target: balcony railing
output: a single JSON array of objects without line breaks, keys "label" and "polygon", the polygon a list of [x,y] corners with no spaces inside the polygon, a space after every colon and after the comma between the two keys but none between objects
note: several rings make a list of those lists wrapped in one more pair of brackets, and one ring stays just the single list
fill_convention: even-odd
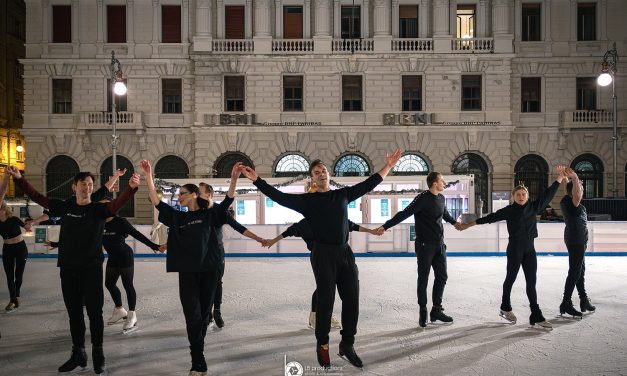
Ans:
[{"label": "balcony railing", "polygon": [[[79,128],[86,129],[106,129],[110,128],[113,120],[112,112],[106,112],[103,111],[99,112],[81,112],[79,115]],[[141,128],[143,125],[143,112],[116,112],[116,126],[121,129],[130,129]]]},{"label": "balcony railing", "polygon": [[611,111],[603,110],[596,110],[592,111],[584,110],[579,110],[575,111],[562,111],[560,114],[560,123],[566,127],[590,127],[602,125],[607,126],[611,125],[613,121],[613,114]]},{"label": "balcony railing", "polygon": [[458,38],[451,41],[452,45],[451,46],[453,52],[480,52],[487,53],[494,52],[494,42],[493,38]]},{"label": "balcony railing", "polygon": [[361,53],[366,52],[374,52],[374,39],[333,39],[332,44],[332,52],[359,52]]},{"label": "balcony railing", "polygon": [[314,51],[314,41],[310,39],[274,39],[272,42],[272,51],[275,53],[305,53]]},{"label": "balcony railing", "polygon": [[433,51],[433,40],[425,38],[423,39],[396,38],[392,40],[392,51],[397,52],[429,52]]},{"label": "balcony railing", "polygon": [[254,41],[249,39],[229,39],[227,40],[213,40],[212,49],[214,53],[231,53],[235,54],[244,53],[250,53],[254,52]]}]

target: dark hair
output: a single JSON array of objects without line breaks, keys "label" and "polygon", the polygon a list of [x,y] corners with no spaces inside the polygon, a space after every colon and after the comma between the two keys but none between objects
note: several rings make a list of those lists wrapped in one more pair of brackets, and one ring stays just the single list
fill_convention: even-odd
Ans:
[{"label": "dark hair", "polygon": [[213,195],[214,191],[213,187],[207,183],[201,182],[200,184],[199,182],[199,187],[204,187],[205,191],[205,192],[209,193]]},{"label": "dark hair", "polygon": [[73,180],[73,184],[77,184],[78,182],[86,180],[87,178],[91,178],[94,183],[95,181],[95,177],[89,172],[80,172],[75,175]]},{"label": "dark hair", "polygon": [[199,187],[194,184],[190,183],[189,183],[182,185],[181,188],[185,188],[188,192],[196,194],[197,198],[196,198],[198,206],[202,209],[206,209],[208,206],[208,201],[201,198],[200,195]]},{"label": "dark hair", "polygon": [[426,179],[429,190],[438,178],[439,175],[442,175],[438,172],[432,172],[427,175],[427,179]]},{"label": "dark hair", "polygon": [[309,170],[309,174],[311,177],[313,169],[319,165],[326,166],[320,159],[316,159],[310,165]]},{"label": "dark hair", "polygon": [[566,184],[566,191],[568,195],[572,195],[572,193],[574,185],[572,180]]}]

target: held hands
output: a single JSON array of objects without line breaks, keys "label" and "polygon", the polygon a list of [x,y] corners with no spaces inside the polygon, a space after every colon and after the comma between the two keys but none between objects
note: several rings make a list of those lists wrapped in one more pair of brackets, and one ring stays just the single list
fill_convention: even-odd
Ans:
[{"label": "held hands", "polygon": [[566,177],[567,176],[571,178],[571,179],[578,178],[578,176],[574,169],[567,167],[565,170]]},{"label": "held hands", "polygon": [[17,180],[22,178],[22,175],[18,168],[15,166],[11,166],[6,169],[6,172],[10,174],[13,178]]},{"label": "held hands", "polygon": [[465,225],[460,222],[456,222],[454,225],[455,229],[459,231],[464,231],[462,230],[466,229]]},{"label": "held hands", "polygon": [[234,164],[234,165],[231,172],[231,179],[236,180],[238,179],[240,175],[243,171],[246,166],[244,166],[242,162],[238,162]]},{"label": "held hands", "polygon": [[241,173],[247,178],[252,181],[254,182],[255,181],[258,179],[258,175],[254,169],[248,166],[244,166],[244,167]]},{"label": "held hands", "polygon": [[140,178],[139,174],[134,173],[131,177],[129,181],[129,188],[130,186],[133,190],[134,189],[138,187],[140,182]]},{"label": "held hands", "polygon": [[558,175],[556,178],[556,182],[557,180],[560,184],[561,182],[568,178],[567,177],[566,171],[567,167],[563,165],[557,165],[556,168]]},{"label": "held hands", "polygon": [[260,243],[262,244],[262,247],[270,248],[281,239],[277,238],[279,237],[272,239],[262,239]]},{"label": "held hands", "polygon": [[127,170],[126,168],[122,169],[117,169],[117,170],[115,174],[117,177],[118,178],[119,178],[125,174]]},{"label": "held hands", "polygon": [[391,154],[386,154],[385,158],[386,166],[390,168],[393,168],[399,160],[401,156],[401,152],[400,148],[398,148]]},{"label": "held hands", "polygon": [[167,244],[163,244],[159,246],[158,250],[154,251],[155,253],[157,252],[164,253],[167,249]]},{"label": "held hands", "polygon": [[32,232],[33,220],[26,220],[24,224],[24,228],[26,232]]},{"label": "held hands", "polygon": [[380,236],[384,234],[385,232],[385,228],[382,226],[379,227],[372,230],[373,231],[372,234],[375,235]]},{"label": "held hands", "polygon": [[145,176],[152,175],[152,170],[150,162],[147,160],[142,160],[140,163],[140,167],[143,172]]}]

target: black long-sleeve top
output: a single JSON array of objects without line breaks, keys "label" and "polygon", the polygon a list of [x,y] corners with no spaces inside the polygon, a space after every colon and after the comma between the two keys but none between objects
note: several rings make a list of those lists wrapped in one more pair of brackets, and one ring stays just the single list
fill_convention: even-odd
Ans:
[{"label": "black long-sleeve top", "polygon": [[24,177],[14,181],[31,199],[43,207],[49,209],[51,217],[61,217],[61,225],[59,239],[58,266],[70,269],[82,269],[102,264],[104,257],[102,250],[102,241],[105,223],[105,219],[115,215],[122,207],[136,192],[137,188],[127,188],[113,201],[106,203],[98,203],[92,202],[86,205],[78,205],[75,198],[63,200],[49,198],[36,191]]},{"label": "black long-sleeve top", "polygon": [[117,258],[121,260],[128,257],[128,251],[131,250],[131,258],[132,256],[132,250],[126,243],[126,238],[130,235],[156,252],[160,246],[154,243],[140,232],[130,223],[125,218],[117,217],[117,216],[105,223],[105,229],[103,235],[103,245],[109,256],[109,262]]},{"label": "black long-sleeve top", "polygon": [[560,183],[556,181],[550,186],[544,190],[536,200],[528,202],[524,205],[520,205],[515,202],[497,211],[476,220],[477,224],[495,223],[499,221],[506,220],[510,243],[513,241],[520,241],[526,244],[531,240],[538,236],[537,229],[537,217],[549,204],[555,195],[559,187]]},{"label": "black long-sleeve top", "polygon": [[171,272],[204,272],[222,264],[223,258],[216,237],[215,228],[227,223],[227,210],[234,199],[227,196],[221,203],[210,208],[186,212],[182,212],[171,207],[164,202],[160,202],[156,207],[159,212],[158,220],[170,228],[167,244],[168,248],[166,263],[166,271]]},{"label": "black long-sleeve top", "polygon": [[565,195],[560,202],[560,208],[565,222],[564,239],[567,244],[574,243],[587,243],[588,239],[587,218],[587,211],[584,205],[580,203],[577,207],[574,205],[572,197],[568,195]]},{"label": "black long-sleeve top", "polygon": [[[226,224],[230,225],[231,227],[239,233],[242,234],[248,229],[234,219],[232,209],[227,210]],[[215,228],[215,233],[218,244],[221,251],[222,258],[225,254],[223,239],[223,226],[221,225]]]},{"label": "black long-sleeve top", "polygon": [[23,221],[19,217],[11,216],[4,221],[0,221],[0,236],[4,239],[9,239],[14,238],[21,235],[21,230],[25,225]]},{"label": "black long-sleeve top", "polygon": [[428,190],[418,194],[412,202],[403,210],[397,213],[394,217],[387,221],[383,226],[386,230],[402,222],[413,214],[414,215],[416,230],[416,242],[423,243],[439,243],[443,242],[443,229],[442,220],[454,225],[456,221],[451,216],[446,207],[445,199],[442,194],[435,195]]},{"label": "black long-sleeve top", "polygon": [[263,193],[281,205],[301,213],[306,219],[311,228],[313,235],[313,240],[318,243],[330,245],[344,245],[348,240],[348,219],[347,204],[364,195],[376,187],[384,179],[377,173],[353,186],[330,191],[299,194],[290,194],[284,193],[273,187],[259,177],[253,184]]},{"label": "black long-sleeve top", "polygon": [[[302,219],[302,220],[289,226],[281,235],[284,238],[292,236],[297,237],[301,237],[305,242],[307,247],[309,251],[313,251],[313,234],[311,228],[308,223],[306,219]],[[355,231],[359,231],[360,226],[349,220],[349,232]]]}]

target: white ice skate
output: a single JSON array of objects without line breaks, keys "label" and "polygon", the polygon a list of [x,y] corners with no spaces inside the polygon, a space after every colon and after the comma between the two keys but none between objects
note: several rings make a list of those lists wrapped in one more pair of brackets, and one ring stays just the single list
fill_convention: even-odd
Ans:
[{"label": "white ice skate", "polygon": [[332,315],[331,320],[331,328],[337,329],[341,329],[342,328],[341,324],[338,320],[334,315]]},{"label": "white ice skate", "polygon": [[512,324],[516,324],[517,320],[517,318],[513,312],[514,311],[508,311],[500,310],[500,316],[508,321]]},{"label": "white ice skate", "polygon": [[135,311],[128,311],[127,317],[124,324],[123,329],[123,334],[128,334],[133,332],[138,329],[136,316]]},{"label": "white ice skate", "polygon": [[316,312],[310,312],[308,326],[311,329],[315,329],[316,319]]},{"label": "white ice skate", "polygon": [[127,311],[122,307],[115,307],[110,318],[106,321],[108,325],[113,325],[117,323],[122,320],[127,318]]}]

